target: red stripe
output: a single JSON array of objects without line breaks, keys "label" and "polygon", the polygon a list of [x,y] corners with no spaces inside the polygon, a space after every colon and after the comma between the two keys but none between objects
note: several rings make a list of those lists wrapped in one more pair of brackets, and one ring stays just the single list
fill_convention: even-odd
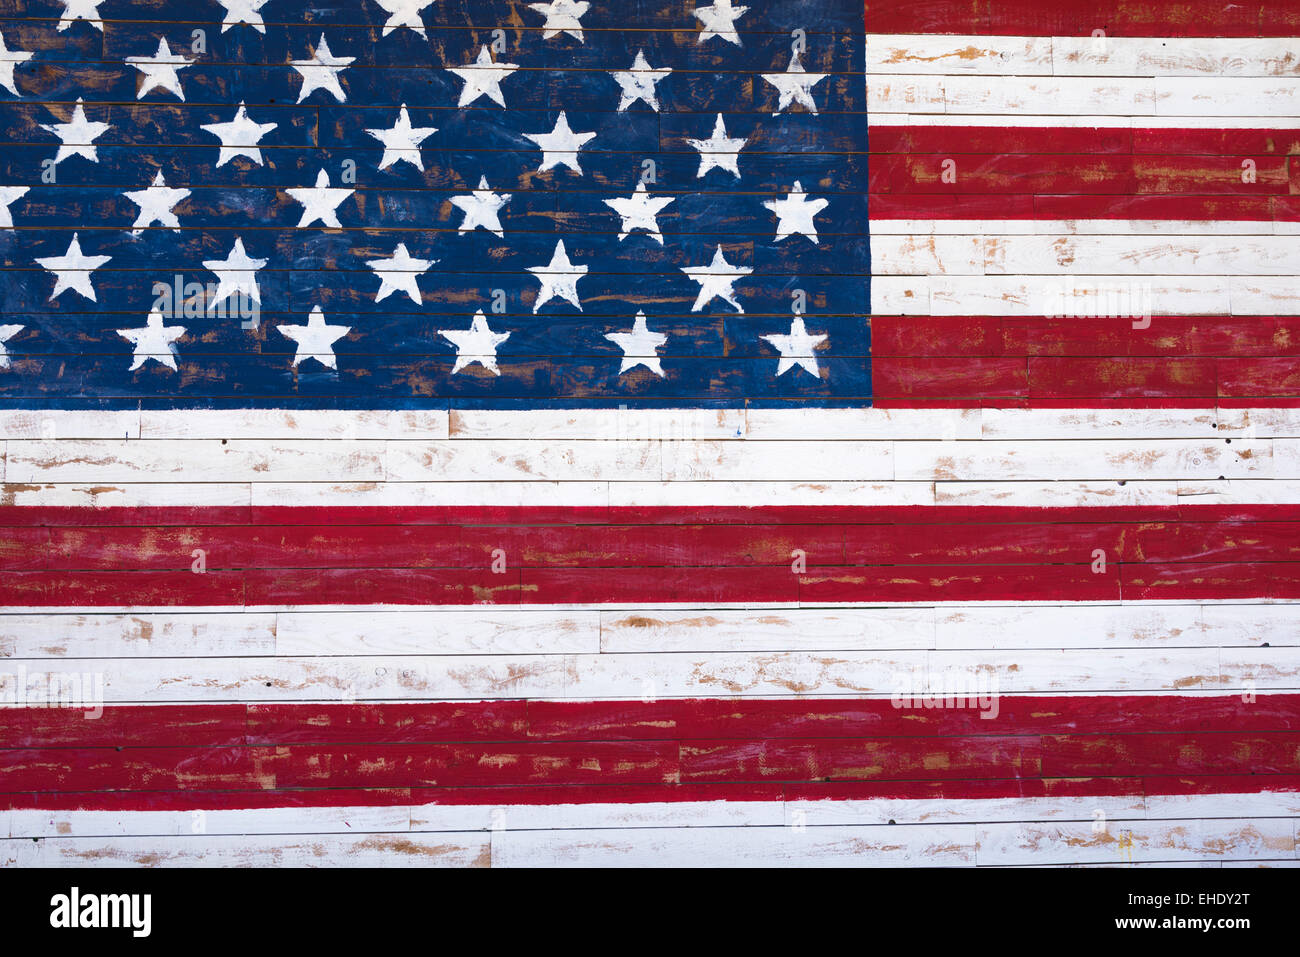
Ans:
[{"label": "red stripe", "polygon": [[[1283,156],[1254,156],[1258,174],[1255,182],[1242,183],[1242,156],[1192,156],[1108,155],[1056,153],[980,153],[964,150],[957,153],[883,153],[870,156],[868,188],[872,196],[928,194],[948,196],[999,194],[1137,196],[1187,197],[1198,200],[1210,196],[1258,197],[1289,194],[1291,186],[1289,157]],[[953,182],[943,181],[945,163],[955,164]],[[958,144],[963,130],[943,128]]]},{"label": "red stripe", "polygon": [[991,194],[873,193],[868,197],[870,220],[904,219],[909,220],[1062,220],[1081,219],[1300,222],[1300,206],[1293,197],[1224,195],[1037,195],[1029,193],[1004,192]]},{"label": "red stripe", "polygon": [[897,708],[888,700],[672,700],[652,702],[521,702],[319,705],[210,705],[109,707],[98,722],[68,710],[0,710],[0,806],[147,809],[194,805],[214,808],[406,803],[506,804],[827,798],[1045,796],[1055,794],[1167,794],[1300,789],[1300,695],[1264,695],[1248,704],[1235,696],[1003,697],[996,720],[982,719],[978,709]]},{"label": "red stripe", "polygon": [[1136,328],[1128,318],[1056,319],[1041,317],[872,317],[872,377],[876,404],[883,407],[946,404],[956,407],[1006,399],[1023,400],[1022,405],[1213,407],[1222,398],[1245,400],[1242,404],[1281,405],[1300,398],[1300,377],[1295,356],[1300,355],[1300,320],[1295,317],[1154,317],[1149,328]]},{"label": "red stripe", "polygon": [[[457,509],[455,525],[437,508],[422,521],[418,509],[403,509],[382,524],[367,524],[350,508],[275,509],[275,525],[209,525],[202,510],[179,510],[192,525],[158,524],[159,510],[115,510],[113,526],[73,525],[91,510],[0,508],[0,518],[27,522],[8,531],[0,553],[0,604],[15,606],[217,606],[319,604],[484,604],[1001,600],[1211,599],[1245,597],[1300,597],[1300,506],[1257,506],[1233,510],[1182,506],[1163,509],[950,508],[797,510],[760,509],[631,510],[575,509],[561,525],[539,526],[528,509]],[[1093,551],[1107,551],[1106,571],[1093,573]],[[205,551],[206,571],[191,571],[194,549]],[[492,571],[496,550],[504,551],[505,571]],[[792,555],[801,549],[806,567],[795,574]]]},{"label": "red stripe", "polygon": [[[1144,219],[1268,221],[1293,222],[1300,218],[1300,158],[1291,154],[1300,140],[1300,129],[1093,129],[1064,127],[878,126],[870,130],[869,214],[872,219],[972,219],[999,220]],[[1256,182],[1242,183],[1242,160],[1251,158],[1256,164]],[[945,163],[955,162],[955,181],[944,182]]]},{"label": "red stripe", "polygon": [[1300,128],[1242,129],[1186,128],[1050,127],[954,125],[935,126],[883,125],[870,128],[869,150],[873,154],[934,154],[958,158],[960,170],[972,153],[995,157],[1015,157],[1021,154],[1042,156],[1042,162],[1061,162],[1043,154],[1111,154],[1112,160],[1136,154],[1148,174],[1159,169],[1158,156],[1172,156],[1210,161],[1214,157],[1287,159],[1296,143],[1300,143]]},{"label": "red stripe", "polygon": [[1090,36],[1099,28],[1110,36],[1184,37],[1287,37],[1300,35],[1300,9],[1284,0],[1247,0],[1241,3],[1218,0],[1096,0],[1086,3],[1063,3],[1058,0],[865,0],[865,31],[876,34],[954,34],[1036,36]]}]

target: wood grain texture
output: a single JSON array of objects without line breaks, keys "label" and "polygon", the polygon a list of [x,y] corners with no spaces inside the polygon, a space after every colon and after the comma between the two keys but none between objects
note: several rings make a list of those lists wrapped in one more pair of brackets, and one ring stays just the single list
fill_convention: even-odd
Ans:
[{"label": "wood grain texture", "polygon": [[[701,38],[695,0],[591,4],[584,39],[543,36],[543,17],[524,0],[440,0],[385,36],[386,11],[367,0],[265,5],[265,34],[171,0],[147,0],[60,32],[51,4],[10,0],[0,19],[8,50],[36,51],[0,97],[0,184],[24,188],[0,237],[0,326],[15,325],[0,373],[0,694],[56,673],[102,680],[103,716],[72,708],[0,708],[0,862],[23,866],[751,866],[1292,866],[1296,865],[1300,434],[1294,265],[1300,254],[1300,90],[1293,53],[1300,21],[1278,3],[867,2],[841,1],[750,3],[736,44]],[[186,316],[174,371],[152,361],[135,370],[121,328],[141,325],[158,275],[209,282],[238,237],[259,260],[260,323]],[[898,686],[955,676],[996,685],[997,717],[977,707],[895,707]],[[298,362],[278,328],[318,306],[346,331],[334,370]],[[501,28],[507,110],[483,97],[461,108],[456,74]],[[499,374],[458,364],[445,337],[480,308],[504,332]],[[337,228],[300,228],[294,191],[356,162]],[[206,29],[209,49],[179,73],[184,96],[144,87],[126,58],[189,48],[194,28]],[[614,339],[642,307],[666,339],[663,370],[620,370]],[[735,284],[744,312],[717,301],[693,310],[698,287],[681,269],[708,263],[715,250],[753,272]],[[778,237],[766,207],[796,182],[828,203],[811,236]],[[40,259],[62,256],[76,232],[86,253],[112,257],[93,273],[96,301],[55,287]],[[662,240],[629,234],[606,200],[629,195],[653,162]],[[582,276],[581,304],[542,302],[534,276],[561,238]],[[785,71],[798,27],[819,110],[782,109],[766,73]],[[157,173],[182,190],[176,228],[133,229],[138,191]],[[270,132],[252,157],[225,158],[207,125],[228,122],[240,101]],[[672,71],[649,103],[620,107],[615,79],[640,50]],[[382,298],[374,269],[400,242],[435,266],[407,293]],[[334,93],[307,89],[293,65],[324,37],[349,64]],[[595,132],[572,167],[548,168],[532,136],[553,129],[562,109],[574,130]],[[94,147],[41,176],[80,97],[87,118],[108,124]],[[437,128],[412,162],[389,163],[371,130],[391,128],[403,104],[415,127]],[[1066,293],[1088,306],[1137,283],[1150,325],[1106,313],[1048,315]],[[800,313],[816,336],[815,372],[778,369],[774,344]],[[500,232],[460,233],[460,206],[489,188],[505,195]],[[715,116],[744,143],[737,174],[699,166]]]}]

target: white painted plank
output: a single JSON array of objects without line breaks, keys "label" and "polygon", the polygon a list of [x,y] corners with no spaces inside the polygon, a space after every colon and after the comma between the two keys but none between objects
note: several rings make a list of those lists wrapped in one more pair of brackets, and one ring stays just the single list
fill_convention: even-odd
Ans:
[{"label": "white painted plank", "polygon": [[[1136,440],[1108,440],[1023,442],[1000,440],[941,442],[925,441],[897,443],[895,456],[898,480],[973,481],[1059,479],[1091,481],[1141,479],[1171,481],[1218,478],[1275,477],[1271,440],[1244,441],[1160,439]],[[1293,478],[1297,475],[1279,469],[1278,478]]]},{"label": "white painted plank", "polygon": [[976,409],[883,409],[879,408],[849,409],[822,408],[816,409],[778,409],[752,408],[747,411],[746,439],[752,440],[838,441],[847,438],[866,440],[931,438],[948,439],[980,437],[980,411]]},{"label": "white painted plank", "polygon": [[31,867],[423,867],[436,866],[459,867],[490,866],[490,837],[480,833],[403,833],[280,835],[182,835],[167,837],[64,837],[0,841],[0,865]]},{"label": "white painted plank", "polygon": [[[1181,429],[1183,423],[1214,423],[1217,414],[1223,428],[1235,433],[1253,421],[1260,427],[1300,430],[1300,410],[1270,407],[1216,409],[1211,406],[1195,409],[1014,409],[756,408],[726,411],[720,426],[713,429],[715,410],[702,425],[697,410],[653,410],[655,418],[636,418],[629,412],[598,410],[543,410],[518,422],[520,411],[480,410],[447,443],[509,440],[518,448],[524,441],[621,442],[665,445],[686,440],[708,444],[721,441],[804,441],[808,442],[991,437],[1034,439],[1064,437],[1058,432],[1068,428],[1068,437],[1102,437],[1114,430],[1139,430],[1135,437],[1159,437],[1165,428]],[[265,444],[302,441],[293,422],[259,414]],[[361,411],[333,411],[330,429],[336,432],[364,431],[372,413]],[[78,419],[81,432],[104,432],[114,427],[115,413],[83,412]],[[195,423],[195,432],[215,432],[223,419],[210,417],[211,410],[190,410],[185,415]],[[303,441],[304,447],[347,457],[347,441]],[[52,444],[54,449],[80,447],[65,436]],[[248,483],[225,483],[228,488],[246,491]],[[257,484],[267,488],[278,483],[258,477]],[[410,439],[412,449],[426,444],[424,439]],[[156,489],[159,495],[170,485],[158,482]],[[454,412],[453,421],[469,413]],[[400,504],[419,503],[414,497]],[[447,484],[430,482],[432,489]],[[375,483],[355,483],[359,488]]]},{"label": "white painted plank", "polygon": [[140,413],[134,410],[114,410],[0,409],[0,440],[15,439],[54,441],[73,439],[131,439],[139,437]]},{"label": "white painted plank", "polygon": [[925,649],[934,646],[934,613],[932,609],[854,609],[828,610],[804,609],[771,609],[760,612],[724,610],[672,609],[600,612],[600,651],[614,654],[656,652],[690,653],[747,651],[752,652]]},{"label": "white painted plank", "polygon": [[[255,506],[391,506],[395,505],[502,506],[733,506],[742,502],[747,506],[904,506],[949,505],[1047,507],[1200,504],[1293,504],[1300,501],[1300,482],[1292,479],[1213,479],[1149,480],[1129,478],[984,481],[968,478],[867,483],[846,482],[496,483],[370,483],[347,485],[316,483],[276,483],[250,486],[120,484],[100,491],[71,485],[0,486],[0,502],[11,505],[88,507],[181,505],[194,506],[247,506],[251,497]],[[167,499],[167,490],[176,491],[175,501]]]},{"label": "white painted plank", "polygon": [[449,433],[449,413],[441,410],[377,410],[187,409],[183,410],[146,410],[138,412],[140,437],[146,439],[252,439],[273,440],[289,438],[327,440],[445,440]]},{"label": "white painted plank", "polygon": [[471,611],[431,608],[418,611],[378,610],[280,613],[276,616],[275,653],[283,657],[343,655],[507,655],[598,653],[602,636],[599,611],[552,612],[548,611],[509,611],[486,607]]},{"label": "white painted plank", "polygon": [[931,74],[938,75],[968,73],[984,75],[1052,75],[1053,37],[943,35],[909,34],[902,35],[868,34],[866,38],[865,70],[869,74]]},{"label": "white painted plank", "polygon": [[1300,438],[1300,408],[1219,408],[1217,412],[1218,433],[1224,436],[1258,438]]},{"label": "white painted plank", "polygon": [[1086,275],[1144,277],[1155,274],[1165,276],[1291,276],[1300,268],[1300,236],[1253,238],[1237,236],[1141,236],[1053,235],[1039,232],[1032,235],[966,236],[939,236],[929,233],[872,236],[872,268],[875,275],[917,276],[1002,275]]},{"label": "white painted plank", "polygon": [[621,408],[582,410],[453,410],[450,414],[450,438],[465,440],[496,439],[561,440],[588,439],[607,439],[623,441],[672,441],[740,438],[746,435],[746,414],[744,409],[636,409]]},{"label": "white painted plank", "polygon": [[282,482],[255,483],[251,488],[251,500],[254,507],[281,506],[433,507],[440,506],[461,507],[490,505],[504,507],[560,507],[603,506],[609,503],[609,483],[577,480],[560,482],[520,481],[516,482],[426,481],[349,483],[319,482],[314,483]]},{"label": "white painted plank", "polygon": [[698,697],[893,696],[901,682],[965,674],[997,681],[1000,694],[1058,694],[1128,692],[1209,692],[1274,691],[1300,688],[1300,650],[1294,646],[1264,649],[1144,648],[985,649],[794,652],[633,653],[580,655],[372,656],[274,658],[74,659],[8,659],[4,671],[34,675],[50,670],[102,676],[105,703],[403,700],[493,700],[520,697],[585,700]]},{"label": "white painted plank", "polygon": [[0,486],[0,503],[13,506],[36,507],[111,508],[213,506],[246,507],[251,504],[254,486],[246,483],[211,482],[207,483],[168,482],[145,482],[135,483],[7,483]]},{"label": "white painted plank", "polygon": [[1108,116],[1132,118],[1137,126],[1148,116],[1204,120],[1217,117],[1250,115],[1270,118],[1269,127],[1300,114],[1300,80],[1293,77],[1206,76],[1143,77],[1037,76],[951,74],[938,76],[868,72],[867,79],[868,111],[897,114],[936,113],[977,115]]},{"label": "white painted plank", "polygon": [[866,69],[868,73],[1005,76],[1080,76],[1103,77],[1218,76],[1290,77],[1296,74],[1295,41],[1287,37],[1222,38],[1218,37],[1066,37],[923,34],[885,35],[869,34],[866,39]]},{"label": "white painted plank", "polygon": [[646,507],[717,505],[756,507],[773,506],[823,506],[846,505],[869,506],[924,506],[934,503],[934,486],[928,482],[881,482],[821,481],[812,480],[805,482],[773,482],[767,481],[631,483],[610,483],[607,503],[613,507],[641,506]]},{"label": "white painted plank", "polygon": [[[1045,110],[1036,112],[942,113],[926,111],[942,101],[941,84],[928,83],[916,87],[916,104],[905,110],[875,109],[867,115],[868,126],[1011,127],[1106,129],[1291,129],[1300,128],[1300,115],[1278,115],[1270,116],[1249,114],[1176,116],[1104,114],[1063,114]],[[930,80],[943,78],[922,78]]]},{"label": "white painted plank", "polygon": [[958,480],[935,482],[935,505],[1044,507],[1130,506],[1175,505],[1179,503],[1179,483],[1170,481],[1116,480],[1094,482],[1064,481],[1043,482],[1021,481],[980,481]]},{"label": "white painted plank", "polygon": [[1211,818],[1167,821],[1125,821],[1096,833],[1089,822],[1015,823],[992,823],[979,826],[977,861],[980,866],[995,865],[1106,863],[1121,864],[1146,861],[1233,860],[1270,859],[1295,856],[1295,840],[1292,822],[1285,818]]},{"label": "white painted plank", "polygon": [[1155,111],[1162,116],[1237,116],[1248,113],[1276,117],[1294,117],[1300,114],[1300,79],[1290,76],[1285,78],[1223,77],[1163,77],[1155,80]]},{"label": "white painted plank", "polygon": [[833,866],[846,867],[969,866],[975,864],[976,831],[973,825],[933,825],[921,827],[898,826],[801,828],[785,827],[617,829],[577,831],[507,831],[493,834],[492,851],[493,866],[518,867],[670,867]]},{"label": "white painted plank", "polygon": [[1300,313],[1300,294],[1277,277],[1130,275],[1085,275],[1039,276],[1015,275],[954,276],[937,274],[912,276],[885,276],[873,278],[871,289],[872,312],[876,315],[1009,316],[1133,317],[1173,315],[1292,315]]},{"label": "white painted plank", "polygon": [[167,612],[124,615],[108,613],[0,615],[0,658],[40,658],[217,656],[224,657],[275,655],[277,638],[276,615],[239,612],[220,613],[187,613]]},{"label": "white painted plank", "polygon": [[1227,645],[1254,646],[1267,642],[1274,646],[1300,644],[1300,631],[1296,627],[1299,611],[1289,606],[1253,605],[1083,605],[1031,606],[994,604],[936,610],[935,617],[935,647],[941,649],[1152,648],[1218,647]]},{"label": "white painted plank", "polygon": [[174,439],[163,441],[134,441],[86,440],[51,442],[7,440],[5,479],[7,483],[158,482],[165,479],[174,482],[318,481],[324,475],[336,481],[375,481],[383,479],[385,442],[369,440],[345,443],[313,441],[205,440]]},{"label": "white painted plank", "polygon": [[1013,440],[1076,439],[1197,438],[1223,437],[1220,413],[1212,409],[1017,409],[986,408],[980,412],[980,438]]}]

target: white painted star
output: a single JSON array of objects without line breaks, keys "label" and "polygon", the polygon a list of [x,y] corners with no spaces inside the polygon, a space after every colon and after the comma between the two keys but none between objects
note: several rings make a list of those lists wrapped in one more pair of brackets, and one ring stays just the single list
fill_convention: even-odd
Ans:
[{"label": "white painted star", "polygon": [[659,377],[665,377],[657,352],[658,348],[666,343],[668,337],[664,334],[652,332],[647,328],[644,311],[638,311],[632,331],[628,333],[611,333],[604,336],[619,346],[624,354],[619,371],[620,375],[639,365],[644,365]]},{"label": "white painted star", "polygon": [[751,267],[735,266],[728,264],[720,246],[716,249],[712,262],[708,266],[694,267],[682,267],[682,271],[701,286],[691,311],[699,311],[715,297],[720,298],[731,305],[739,312],[743,313],[743,308],[735,297],[733,286],[737,279],[753,272]]},{"label": "white painted star", "polygon": [[785,110],[794,102],[798,102],[813,114],[817,114],[817,107],[811,90],[825,78],[827,74],[806,73],[799,62],[799,54],[794,52],[786,73],[763,74],[763,79],[779,90],[779,102],[777,110],[773,112],[774,116]]},{"label": "white painted star", "polygon": [[226,11],[226,15],[222,22],[222,33],[226,32],[233,26],[244,23],[263,35],[266,31],[264,23],[259,11],[270,0],[216,0]]},{"label": "white painted star", "polygon": [[353,193],[354,189],[342,187],[331,187],[328,174],[323,168],[319,171],[314,187],[290,188],[285,191],[305,208],[297,225],[300,228],[308,226],[318,220],[327,227],[342,228],[335,209]]},{"label": "white painted star", "polygon": [[585,42],[583,30],[580,19],[589,9],[590,3],[583,0],[550,0],[550,2],[529,4],[530,9],[546,17],[543,27],[543,39],[550,39],[565,31],[581,42]]},{"label": "white painted star", "polygon": [[106,255],[96,256],[86,256],[79,246],[78,234],[74,234],[66,253],[61,256],[39,258],[35,261],[45,269],[56,274],[56,281],[50,300],[56,300],[65,290],[72,290],[92,301],[97,301],[95,291],[91,282],[91,274],[94,270],[107,263],[112,257]]},{"label": "white painted star", "polygon": [[160,311],[154,310],[149,314],[145,326],[134,329],[118,329],[116,333],[134,344],[133,362],[128,371],[135,371],[151,359],[171,369],[177,369],[175,347],[171,344],[186,332],[185,327],[164,325],[164,316]]},{"label": "white painted star", "polygon": [[719,37],[738,46],[742,45],[740,37],[735,28],[735,21],[741,17],[748,11],[749,7],[745,6],[734,7],[731,0],[715,0],[710,6],[695,8],[694,14],[703,24],[696,43],[703,43],[713,37]]},{"label": "white painted star", "polygon": [[381,279],[381,286],[375,297],[377,303],[395,292],[405,292],[413,303],[420,305],[422,300],[417,281],[418,276],[427,270],[439,260],[424,260],[411,257],[404,243],[398,243],[391,258],[370,260],[366,263]]},{"label": "white painted star", "polygon": [[6,342],[25,327],[22,325],[8,324],[0,325],[0,369],[10,368],[10,358],[5,345]]},{"label": "white painted star", "polygon": [[563,241],[558,240],[552,259],[548,265],[526,268],[542,283],[534,304],[533,313],[537,312],[543,304],[556,297],[564,299],[582,311],[582,307],[576,288],[577,283],[588,271],[588,265],[574,265],[568,258]]},{"label": "white painted star", "polygon": [[312,52],[312,58],[305,60],[291,61],[291,66],[304,78],[297,102],[301,103],[313,90],[322,89],[334,96],[337,101],[346,103],[346,95],[340,84],[339,75],[356,57],[335,57],[330,50],[324,33],[322,33],[317,46]]},{"label": "white painted star", "polygon": [[78,98],[74,106],[72,118],[66,123],[41,124],[42,128],[52,133],[62,141],[55,158],[55,165],[72,155],[79,155],[93,162],[98,162],[96,148],[93,144],[93,140],[111,128],[109,124],[97,121],[93,122],[86,120],[82,98]]},{"label": "white painted star", "polygon": [[266,266],[269,260],[251,258],[246,252],[241,238],[236,238],[231,251],[225,260],[203,260],[203,267],[217,274],[219,281],[218,291],[208,304],[208,311],[212,310],[221,302],[231,296],[241,295],[254,302],[260,303],[260,291],[256,281],[256,271]]},{"label": "white painted star", "polygon": [[171,52],[165,38],[160,38],[156,53],[152,57],[134,56],[125,58],[125,62],[133,66],[143,74],[137,94],[137,99],[141,99],[153,89],[161,89],[175,94],[181,101],[185,100],[178,72],[191,64],[192,60]]},{"label": "white painted star", "polygon": [[772,200],[763,202],[763,206],[776,214],[779,219],[776,230],[776,241],[781,241],[792,235],[804,235],[815,244],[819,241],[814,220],[816,215],[828,206],[829,202],[825,198],[812,199],[804,193],[800,182],[796,180],[791,191],[785,199]]},{"label": "white painted star", "polygon": [[565,111],[561,111],[552,132],[541,134],[522,134],[534,142],[543,152],[542,161],[538,168],[539,172],[554,168],[561,165],[566,166],[578,173],[582,173],[578,157],[579,152],[584,144],[596,136],[596,132],[576,133],[570,129]]},{"label": "white painted star", "polygon": [[28,192],[31,187],[18,186],[16,187],[0,187],[0,228],[8,229],[13,227],[12,216],[8,207]]},{"label": "white painted star", "polygon": [[728,138],[723,117],[719,112],[716,117],[712,134],[709,139],[687,139],[688,143],[700,153],[700,164],[696,178],[702,178],[712,168],[717,167],[740,178],[741,174],[738,167],[738,152],[748,143],[746,138]]},{"label": "white painted star", "polygon": [[72,23],[79,19],[87,20],[91,26],[103,32],[103,26],[98,7],[105,0],[63,0],[64,10],[56,28],[59,33],[67,30]]},{"label": "white painted star", "polygon": [[133,225],[132,235],[139,235],[144,229],[156,222],[163,226],[174,230],[179,229],[179,221],[171,209],[192,192],[187,189],[167,187],[160,168],[149,187],[143,190],[125,192],[124,195],[139,207],[140,211]]},{"label": "white painted star", "polygon": [[491,191],[485,176],[481,176],[479,184],[475,191],[465,195],[451,197],[450,202],[465,214],[458,231],[460,235],[478,228],[482,228],[500,238],[503,237],[503,229],[500,219],[500,209],[511,200],[511,194],[498,194]]},{"label": "white painted star", "polygon": [[639,99],[658,112],[659,106],[656,95],[656,84],[672,72],[670,68],[655,69],[650,66],[642,50],[638,50],[631,68],[627,71],[610,71],[621,90],[621,96],[617,109],[621,113]]},{"label": "white painted star", "polygon": [[419,147],[422,141],[438,131],[435,127],[413,128],[405,104],[401,104],[399,112],[399,117],[391,129],[367,129],[366,132],[384,145],[384,151],[377,168],[382,170],[397,162],[404,161],[423,171],[422,161]]},{"label": "white painted star", "polygon": [[792,321],[789,335],[777,334],[759,336],[773,345],[780,353],[777,376],[781,375],[798,365],[815,377],[819,377],[818,364],[814,352],[814,347],[828,338],[826,334],[810,335],[807,331],[802,317],[796,316]]},{"label": "white painted star", "polygon": [[217,136],[222,141],[216,166],[219,167],[235,157],[242,155],[262,166],[262,156],[257,144],[264,135],[277,127],[276,123],[258,124],[248,116],[244,102],[240,101],[235,117],[230,122],[221,123],[203,124],[200,128]]},{"label": "white painted star", "polygon": [[0,85],[16,96],[21,96],[15,84],[14,71],[19,64],[26,62],[35,55],[31,52],[12,50],[7,49],[2,33],[0,36]]},{"label": "white painted star", "polygon": [[497,363],[496,348],[510,337],[510,333],[494,333],[489,327],[483,311],[479,309],[474,316],[469,330],[438,330],[438,334],[453,344],[457,350],[457,357],[451,373],[456,374],[469,365],[479,363],[495,375],[501,375]]},{"label": "white painted star", "polygon": [[639,182],[633,195],[627,199],[619,198],[602,200],[604,203],[614,209],[622,219],[621,231],[618,238],[622,242],[633,230],[646,229],[661,246],[664,242],[656,217],[665,207],[675,201],[673,197],[653,197],[648,193],[644,182]]},{"label": "white painted star", "polygon": [[314,306],[305,325],[280,324],[276,327],[281,334],[295,341],[297,348],[292,365],[295,369],[304,360],[314,359],[329,369],[337,369],[333,343],[350,332],[351,326],[329,325],[325,323],[321,306]]},{"label": "white painted star", "polygon": [[448,72],[455,74],[465,83],[458,100],[458,107],[463,107],[485,95],[502,107],[506,106],[500,83],[519,67],[516,63],[494,62],[487,46],[483,45],[475,61],[459,68],[447,68]]},{"label": "white painted star", "polygon": [[381,36],[387,36],[399,28],[408,27],[420,36],[425,38],[426,34],[420,13],[436,0],[374,0],[384,11],[390,15],[384,26]]}]

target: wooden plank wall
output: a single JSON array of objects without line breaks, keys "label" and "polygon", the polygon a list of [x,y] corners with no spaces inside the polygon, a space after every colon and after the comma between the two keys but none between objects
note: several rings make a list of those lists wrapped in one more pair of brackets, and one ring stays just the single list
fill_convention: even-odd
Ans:
[{"label": "wooden plank wall", "polygon": [[[620,120],[603,63],[569,68],[585,47],[543,33],[527,3],[436,3],[423,22],[473,24],[452,57],[447,30],[382,32],[387,13],[373,2],[265,5],[266,37],[244,25],[222,32],[219,6],[105,0],[103,32],[79,22],[59,32],[55,2],[1,0],[0,30],[11,49],[37,49],[46,62],[16,69],[19,97],[2,93],[5,174],[24,177],[57,146],[40,125],[66,121],[76,97],[138,140],[104,136],[95,167],[78,158],[59,164],[58,202],[37,191],[15,203],[0,295],[41,333],[14,339],[0,426],[0,666],[102,676],[109,707],[97,722],[63,709],[0,709],[0,862],[7,865],[662,864],[1294,866],[1300,798],[1300,632],[1296,626],[1300,415],[1268,390],[1221,402],[1221,355],[1190,380],[1153,361],[1203,347],[1190,318],[1151,357],[1102,334],[1083,358],[1126,359],[1127,379],[1111,390],[1060,385],[1110,380],[1095,365],[1048,373],[1048,393],[1027,353],[987,355],[1022,318],[982,317],[986,339],[936,318],[864,316],[868,279],[839,265],[866,256],[866,192],[899,168],[889,146],[868,170],[840,123],[866,124],[862,111],[822,105],[836,146],[838,219],[800,270],[831,343],[820,378],[781,376],[778,404],[742,398],[778,361],[758,337],[787,325],[792,249],[696,208],[672,252],[700,262],[719,241],[767,272],[744,290],[746,311],[689,312],[693,288],[675,273],[637,274],[635,256],[576,312],[554,302],[535,318],[523,261],[494,259],[482,230],[457,251],[450,191],[474,188],[484,153],[516,167],[507,234],[574,232],[575,260],[593,228],[557,214],[557,193],[597,203],[634,183],[643,155],[689,182],[699,158],[683,139],[709,133],[714,84],[741,80],[753,103],[724,117],[731,132],[763,130],[775,105],[755,76],[775,47],[699,45],[694,1],[623,6],[662,13],[661,41],[718,65]],[[484,104],[466,125],[438,66],[500,27],[510,51],[546,43],[556,73],[600,73],[606,105],[569,112],[575,130],[619,122],[637,166],[593,141],[582,191],[567,170],[532,172],[537,155]],[[282,264],[264,274],[267,320],[255,331],[228,323],[180,344],[181,368],[125,371],[130,348],[110,340],[151,273],[225,255],[239,231]],[[672,385],[707,411],[616,407],[673,403],[644,367],[629,387],[603,334],[627,328],[629,287],[656,301],[689,383]],[[480,266],[507,290],[517,361],[458,380],[430,331],[486,300]],[[342,231],[261,224],[299,212],[285,194],[343,156],[358,157],[361,196]],[[1003,713],[900,712],[889,699],[899,676],[948,672],[997,678]],[[225,120],[237,100],[278,129],[261,166],[232,159],[222,189],[183,177],[217,173],[215,140],[145,135]],[[389,255],[397,232],[462,285],[376,303],[374,274],[339,261]],[[211,53],[181,74],[190,96],[134,98],[138,73],[122,61],[206,24]],[[291,367],[292,350],[270,330],[316,304],[349,326],[337,375]],[[96,276],[96,312],[70,294],[48,303],[50,276],[31,261],[67,248],[70,221],[116,259]],[[120,197],[155,169],[189,189],[179,234],[128,240],[134,207]],[[290,67],[324,29],[336,56],[356,56],[346,108],[320,92],[299,109]],[[851,102],[864,50],[811,0],[771,5],[826,37],[834,97]],[[380,149],[361,131],[390,125],[398,96],[419,124],[457,131],[379,178]],[[766,200],[810,160],[791,138],[754,149],[738,192]],[[1221,327],[1273,363],[1289,361],[1288,324],[1252,318]],[[550,342],[583,335],[587,344],[551,403]],[[509,86],[523,110],[554,117],[546,80]],[[914,274],[957,267],[947,254],[905,264]],[[184,225],[216,215],[240,218],[238,230]],[[826,407],[874,396],[904,408]],[[407,195],[419,183],[439,191],[438,203]],[[253,67],[222,59],[225,43]],[[1193,383],[1170,402],[1169,381]]]}]

